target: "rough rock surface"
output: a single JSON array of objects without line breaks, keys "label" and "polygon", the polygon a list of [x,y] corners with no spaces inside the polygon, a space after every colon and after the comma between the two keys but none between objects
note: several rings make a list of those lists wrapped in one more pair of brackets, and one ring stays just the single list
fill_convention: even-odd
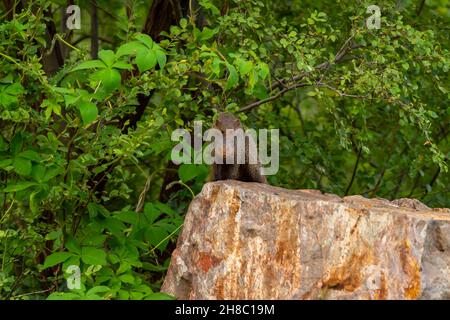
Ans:
[{"label": "rough rock surface", "polygon": [[369,199],[359,196],[340,197],[311,190],[288,190],[263,184],[238,182],[230,180],[205,184],[201,193],[191,202],[162,290],[181,299],[450,299],[450,209],[431,209],[414,199],[402,199],[391,201],[380,199]]}]

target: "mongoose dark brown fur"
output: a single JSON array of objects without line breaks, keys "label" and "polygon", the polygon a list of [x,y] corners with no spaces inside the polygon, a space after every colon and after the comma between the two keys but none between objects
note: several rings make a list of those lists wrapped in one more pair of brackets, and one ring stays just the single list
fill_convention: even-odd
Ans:
[{"label": "mongoose dark brown fur", "polygon": [[[220,156],[223,160],[223,164],[213,163],[212,168],[211,180],[215,181],[232,179],[247,182],[258,182],[267,184],[267,180],[265,176],[261,174],[261,166],[257,154],[252,156],[257,158],[257,163],[251,164],[249,160],[251,158],[250,152],[255,152],[257,153],[256,147],[253,151],[249,146],[249,141],[250,137],[246,136],[245,145],[245,163],[241,164],[237,164],[237,145],[234,140],[234,137],[227,137],[227,129],[238,130],[243,128],[241,123],[237,117],[229,113],[220,113],[214,124],[214,128],[220,130],[224,138],[223,142],[223,146],[219,146]],[[233,164],[227,164],[226,161],[227,153],[233,152],[234,161]]]}]

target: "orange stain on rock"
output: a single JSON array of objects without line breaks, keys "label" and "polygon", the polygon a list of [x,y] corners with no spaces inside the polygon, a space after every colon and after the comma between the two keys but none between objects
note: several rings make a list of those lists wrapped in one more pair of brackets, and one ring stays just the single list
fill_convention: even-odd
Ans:
[{"label": "orange stain on rock", "polygon": [[421,283],[420,268],[416,260],[411,253],[411,249],[409,241],[405,238],[404,247],[400,251],[400,257],[402,268],[404,272],[409,279],[406,287],[404,289],[406,299],[416,299],[419,297],[421,289]]},{"label": "orange stain on rock", "polygon": [[358,253],[353,253],[347,261],[342,266],[332,269],[328,277],[323,282],[323,286],[326,289],[344,290],[349,292],[353,292],[361,286],[362,279],[361,274],[362,269],[366,266],[372,264],[372,253],[369,251],[365,251]]},{"label": "orange stain on rock", "polygon": [[219,278],[216,280],[215,289],[215,295],[218,300],[223,300],[224,298],[224,280],[223,278]]},{"label": "orange stain on rock", "polygon": [[219,262],[220,261],[219,259],[204,252],[200,252],[197,260],[197,264],[200,268],[202,270],[205,272],[208,272],[211,267],[216,266]]},{"label": "orange stain on rock", "polygon": [[376,300],[386,300],[387,298],[387,288],[386,277],[384,273],[381,273],[380,284],[380,288],[376,290],[375,289],[374,298]]}]

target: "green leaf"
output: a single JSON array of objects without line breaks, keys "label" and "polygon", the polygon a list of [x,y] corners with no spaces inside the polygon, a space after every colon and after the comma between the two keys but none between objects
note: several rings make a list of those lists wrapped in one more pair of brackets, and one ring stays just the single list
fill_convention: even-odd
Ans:
[{"label": "green leaf", "polygon": [[[164,203],[158,202],[157,201],[154,205],[162,212],[167,214],[171,216],[177,215],[176,214],[176,213],[171,207]],[[207,170],[208,170],[208,166],[204,165],[203,168],[204,168]],[[198,166],[201,168],[202,168],[202,166]]]},{"label": "green leaf", "polygon": [[18,132],[14,137],[11,142],[10,145],[10,150],[13,155],[16,155],[22,148],[23,144],[23,140],[22,136],[20,132]]},{"label": "green leaf", "polygon": [[0,168],[5,169],[13,163],[13,160],[9,158],[10,159],[6,159],[0,160]]},{"label": "green leaf", "polygon": [[134,275],[128,274],[124,274],[120,276],[119,277],[119,278],[122,282],[130,284],[134,284],[135,280],[133,276]]},{"label": "green leaf", "polygon": [[78,106],[84,125],[88,125],[94,121],[95,121],[98,115],[98,111],[97,107],[94,103],[85,101],[81,101]]},{"label": "green leaf", "polygon": [[250,61],[245,60],[241,59],[237,59],[236,64],[238,67],[239,71],[241,75],[245,75],[249,73],[252,69],[253,67],[253,63]]},{"label": "green leaf", "polygon": [[20,157],[16,157],[13,162],[13,166],[15,170],[16,173],[20,175],[27,176],[31,174],[32,165],[31,160]]},{"label": "green leaf", "polygon": [[118,61],[114,63],[112,67],[117,69],[121,69],[132,70],[132,68],[131,64],[127,63],[123,61]]},{"label": "green leaf", "polygon": [[236,86],[238,82],[239,78],[238,74],[235,67],[233,65],[229,64],[227,64],[227,68],[229,73],[228,78],[226,84],[226,90],[228,90]]},{"label": "green leaf", "polygon": [[47,299],[48,300],[80,300],[81,298],[81,296],[79,294],[70,292],[54,292],[48,296]]},{"label": "green leaf", "polygon": [[146,299],[147,300],[176,300],[176,298],[170,295],[161,292],[159,293],[153,293],[147,296]]},{"label": "green leaf", "polygon": [[46,240],[55,240],[60,238],[62,234],[62,230],[60,228],[59,230],[55,230],[48,233],[45,237]]},{"label": "green leaf", "polygon": [[159,244],[158,249],[161,251],[163,251],[167,245],[169,239],[167,239],[163,242],[161,244],[161,241],[165,239],[167,237],[168,233],[164,228],[156,226],[151,226],[149,227],[148,227],[145,233],[146,240],[153,246],[155,246]]},{"label": "green leaf", "polygon": [[14,105],[18,103],[18,98],[14,96],[9,95],[4,92],[0,92],[0,106],[8,107]]},{"label": "green leaf", "polygon": [[5,151],[8,149],[8,146],[3,137],[0,134],[0,152]]},{"label": "green leaf", "polygon": [[113,216],[116,218],[126,223],[135,224],[139,223],[138,222],[138,213],[137,213],[134,211],[123,211]]},{"label": "green leaf", "polygon": [[140,72],[143,72],[151,69],[154,68],[157,62],[157,58],[156,53],[152,50],[140,50],[137,55],[136,58],[136,63]]},{"label": "green leaf", "polygon": [[119,48],[117,51],[116,55],[118,58],[125,55],[132,56],[132,55],[136,55],[139,50],[145,49],[145,45],[144,47],[142,43],[135,41],[131,41],[133,42],[126,43],[119,47]]},{"label": "green leaf", "polygon": [[41,191],[42,190],[38,190],[31,193],[29,199],[29,206],[31,210],[31,212],[35,214],[39,212],[39,208],[38,205],[40,201],[40,200],[38,197],[38,196]]},{"label": "green leaf", "polygon": [[259,73],[260,78],[264,79],[270,74],[269,67],[266,63],[260,63],[259,66]]},{"label": "green leaf", "polygon": [[[82,241],[83,246],[96,247],[101,247],[104,243],[107,237],[106,235],[97,233],[93,234],[91,233],[89,237],[85,237]],[[91,232],[95,232],[94,230],[90,230]]]},{"label": "green leaf", "polygon": [[181,28],[185,29],[187,26],[187,20],[185,18],[181,18],[183,19],[180,19],[180,24]]},{"label": "green leaf", "polygon": [[8,107],[14,105],[18,103],[18,95],[23,93],[25,92],[21,84],[17,83],[13,83],[13,84],[5,86],[0,86],[0,106],[3,106]]},{"label": "green leaf", "polygon": [[97,211],[97,207],[96,204],[91,202],[91,203],[88,204],[87,207],[89,215],[90,218],[92,219],[96,217],[98,213]]},{"label": "green leaf", "polygon": [[5,88],[4,92],[11,95],[16,95],[20,94],[25,93],[25,91],[23,87],[20,83],[14,83],[10,85]]},{"label": "green leaf", "polygon": [[120,261],[120,267],[117,269],[116,274],[121,274],[130,270],[131,270],[132,267],[130,263],[129,264],[127,260],[124,260]]},{"label": "green leaf", "polygon": [[152,203],[146,203],[144,207],[144,214],[148,222],[148,224],[152,224],[159,216],[163,214],[163,212],[156,206]]},{"label": "green leaf", "polygon": [[91,76],[95,80],[101,81],[106,92],[106,93],[110,93],[119,88],[121,83],[121,76],[119,71],[115,69],[103,69],[96,72]]},{"label": "green leaf", "polygon": [[268,93],[266,87],[260,82],[259,82],[254,86],[253,91],[253,95],[257,98],[261,100],[266,98],[268,97]]},{"label": "green leaf", "polygon": [[166,269],[168,268],[160,265],[155,265],[151,263],[144,262],[143,267],[143,269],[154,272],[159,272],[168,270]]},{"label": "green leaf", "polygon": [[34,166],[33,164],[31,175],[35,181],[40,182],[42,182],[44,178],[45,174],[45,168],[43,165],[39,164],[35,164]]},{"label": "green leaf", "polygon": [[138,34],[136,37],[136,39],[145,45],[148,49],[152,49],[153,47],[153,43],[154,43],[152,39],[149,35],[145,34]]},{"label": "green leaf", "polygon": [[62,263],[68,259],[73,256],[73,254],[68,252],[56,252],[46,257],[44,264],[44,269],[55,266],[56,265]]},{"label": "green leaf", "polygon": [[94,295],[98,293],[103,293],[107,292],[111,290],[112,289],[106,286],[95,286],[87,291],[86,296]]},{"label": "green leaf", "polygon": [[199,173],[201,173],[198,166],[194,164],[183,164],[179,167],[178,172],[178,174],[180,178],[183,182],[187,182],[192,179],[196,177]]},{"label": "green leaf", "polygon": [[103,250],[92,247],[83,247],[81,253],[81,258],[84,263],[92,265],[106,265],[106,254]]},{"label": "green leaf", "polygon": [[36,182],[30,182],[26,181],[28,182],[20,182],[16,184],[9,185],[2,191],[6,193],[11,192],[15,192],[27,189],[27,188],[38,185]]},{"label": "green leaf", "polygon": [[220,72],[220,67],[222,63],[223,63],[221,59],[217,58],[216,58],[212,61],[211,66],[211,70],[213,74],[217,77],[219,76]]},{"label": "green leaf", "polygon": [[24,151],[19,153],[17,156],[31,160],[36,162],[40,162],[41,160],[41,158],[38,153],[32,150],[26,150]]},{"label": "green leaf", "polygon": [[212,4],[210,0],[200,0],[199,3],[203,8],[208,9],[214,14],[212,15],[218,15],[220,14],[220,10],[214,5]]},{"label": "green leaf", "polygon": [[217,32],[218,34],[219,29],[217,28],[213,29],[207,28],[209,27],[204,27],[202,31],[199,36],[199,38],[201,41],[205,41],[208,40],[213,37]]},{"label": "green leaf", "polygon": [[88,61],[82,62],[82,63],[72,69],[71,72],[77,71],[79,70],[92,69],[96,68],[101,69],[106,68],[106,64],[99,60],[90,60]]},{"label": "green leaf", "polygon": [[165,53],[161,50],[156,50],[155,52],[158,63],[161,69],[163,69],[167,61],[167,58]]},{"label": "green leaf", "polygon": [[81,250],[79,245],[75,239],[69,236],[65,243],[65,247],[66,247],[68,251],[78,255],[81,255]]},{"label": "green leaf", "polygon": [[73,105],[82,97],[79,95],[74,96],[76,95],[65,94],[64,97],[64,99],[66,107],[72,105]]},{"label": "green leaf", "polygon": [[116,60],[116,56],[114,52],[111,50],[100,50],[98,54],[99,57],[104,63],[107,67],[112,67],[112,66]]},{"label": "green leaf", "polygon": [[45,115],[47,121],[53,113],[57,114],[57,115],[61,116],[61,108],[59,104],[51,100],[46,99],[42,102],[41,107],[43,109],[45,109]]},{"label": "green leaf", "polygon": [[126,227],[123,223],[123,222],[117,219],[113,218],[106,218],[104,221],[104,226],[113,234],[117,236],[123,236],[123,232]]},{"label": "green leaf", "polygon": [[52,167],[54,168],[47,169],[45,176],[43,179],[43,182],[46,182],[50,180],[60,174],[64,172],[64,169],[60,167]]}]

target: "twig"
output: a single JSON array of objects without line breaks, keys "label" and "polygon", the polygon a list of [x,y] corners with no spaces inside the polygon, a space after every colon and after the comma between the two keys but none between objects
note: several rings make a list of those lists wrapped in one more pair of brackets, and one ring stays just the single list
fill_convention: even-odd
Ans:
[{"label": "twig", "polygon": [[422,0],[418,8],[416,13],[418,17],[419,16],[420,16],[424,7],[425,1],[426,0]]},{"label": "twig", "polygon": [[356,34],[353,34],[347,39],[343,45],[338,51],[332,63],[329,61],[324,62],[316,66],[312,71],[304,72],[300,74],[289,79],[281,80],[271,86],[271,91],[282,85],[284,86],[285,83],[291,81],[295,82],[303,78],[308,75],[314,71],[325,70],[331,67],[332,64],[336,64],[342,61],[342,60],[349,50],[359,48],[358,46],[349,46],[350,41],[351,41]]},{"label": "twig", "polygon": [[362,152],[362,148],[360,148],[358,154],[353,171],[351,179],[349,184],[346,190],[345,195],[346,196],[347,196],[354,181],[356,174],[358,166],[361,156]]},{"label": "twig", "polygon": [[[433,186],[433,185],[436,181],[440,173],[440,167],[438,167],[437,171],[436,171],[428,185],[431,187]],[[429,192],[427,188],[425,188],[425,192],[424,193],[421,197],[422,198],[426,196],[426,195],[430,193]]]},{"label": "twig", "polygon": [[366,98],[369,96],[368,94],[363,96],[361,95],[357,95],[347,94],[340,91],[336,88],[329,85],[325,83],[320,82],[315,85],[322,87],[325,87],[337,93],[339,96],[344,97],[361,98]]},{"label": "twig", "polygon": [[183,226],[183,223],[181,224],[176,229],[163,239],[155,246],[149,251],[149,253],[153,253],[158,247],[172,236]]},{"label": "twig", "polygon": [[151,181],[156,171],[147,177],[147,178],[144,188],[141,193],[138,200],[138,203],[135,210],[138,213],[142,211],[145,202],[145,198],[148,191],[150,187]]},{"label": "twig", "polygon": [[[272,96],[262,100],[256,101],[245,106],[238,110],[238,112],[243,112],[254,108],[259,106],[263,104],[277,99],[289,91],[297,88],[307,86],[312,84],[304,83],[296,83],[290,86],[287,86],[286,83],[293,82],[297,81],[303,78],[309,74],[313,71],[322,70],[326,70],[333,64],[339,63],[351,48],[349,45],[355,34],[352,34],[345,42],[336,55],[332,63],[328,61],[321,64],[316,67],[311,71],[302,73],[289,79],[279,80],[269,88],[272,91],[280,86],[284,86],[284,88],[276,94]],[[344,95],[347,96],[352,97],[352,95]],[[356,97],[361,97],[359,96],[353,96]]]},{"label": "twig", "polygon": [[22,297],[36,294],[44,293],[50,291],[54,289],[52,286],[51,288],[44,290],[33,292],[23,294],[14,296],[13,295],[10,299]]},{"label": "twig", "polygon": [[92,0],[91,3],[91,55],[92,59],[97,59],[98,57],[99,46],[98,29],[98,17],[97,6],[97,2],[96,0]]},{"label": "twig", "polygon": [[253,102],[248,105],[243,107],[236,112],[243,112],[259,106],[261,105],[277,99],[278,98],[282,96],[289,91],[300,87],[304,87],[312,84],[304,83],[298,83],[296,84],[295,84],[285,88],[274,95],[265,99]]},{"label": "twig", "polygon": [[56,38],[62,42],[67,46],[71,48],[72,49],[77,50],[75,51],[79,51],[81,50],[77,48],[72,45],[64,40],[59,34],[55,34],[55,38]]},{"label": "twig", "polygon": [[9,212],[12,208],[14,204],[15,200],[16,199],[13,199],[10,206],[3,215],[0,220],[0,224],[3,223],[4,218],[5,219]]}]

